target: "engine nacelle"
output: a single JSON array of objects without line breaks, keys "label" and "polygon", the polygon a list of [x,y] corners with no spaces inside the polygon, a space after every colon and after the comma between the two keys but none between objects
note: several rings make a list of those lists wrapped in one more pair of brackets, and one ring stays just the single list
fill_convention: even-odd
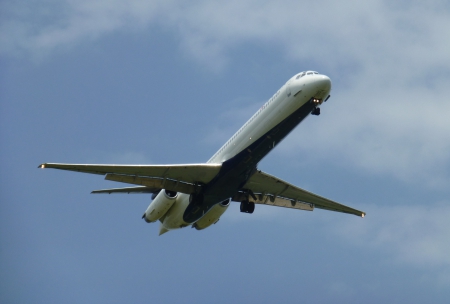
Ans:
[{"label": "engine nacelle", "polygon": [[230,203],[230,199],[228,199],[214,206],[199,220],[193,224],[193,227],[198,230],[201,230],[206,228],[213,224],[217,223],[222,215],[227,209]]},{"label": "engine nacelle", "polygon": [[177,197],[177,193],[163,189],[156,195],[156,196],[151,203],[147,209],[144,215],[145,221],[149,223],[154,222],[158,220],[167,213],[167,212],[172,206],[175,202]]}]

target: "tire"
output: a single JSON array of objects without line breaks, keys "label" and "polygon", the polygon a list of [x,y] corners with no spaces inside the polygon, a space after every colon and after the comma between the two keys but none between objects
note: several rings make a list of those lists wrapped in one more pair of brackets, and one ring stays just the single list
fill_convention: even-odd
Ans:
[{"label": "tire", "polygon": [[243,200],[240,205],[240,211],[244,213],[247,213],[248,211],[248,206],[249,202],[247,200]]},{"label": "tire", "polygon": [[252,214],[254,212],[255,208],[255,203],[253,202],[248,202],[247,209],[247,213]]}]

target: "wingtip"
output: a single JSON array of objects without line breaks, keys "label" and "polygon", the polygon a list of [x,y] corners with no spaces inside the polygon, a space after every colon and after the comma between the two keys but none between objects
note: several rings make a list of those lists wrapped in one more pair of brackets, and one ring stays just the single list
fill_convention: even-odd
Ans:
[{"label": "wingtip", "polygon": [[362,213],[361,217],[364,218],[366,214],[367,213]]},{"label": "wingtip", "polygon": [[37,167],[43,169],[45,168],[45,164],[41,164]]}]

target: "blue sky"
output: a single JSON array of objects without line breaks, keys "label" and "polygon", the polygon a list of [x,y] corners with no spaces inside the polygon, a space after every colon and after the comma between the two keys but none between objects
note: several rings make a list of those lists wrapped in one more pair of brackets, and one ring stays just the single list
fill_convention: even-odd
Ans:
[{"label": "blue sky", "polygon": [[[229,1],[225,4],[212,1],[57,1],[2,1],[0,24],[0,167],[0,302],[5,303],[143,303],[147,302],[248,303],[298,302],[367,303],[445,303],[450,296],[450,102],[450,39],[450,5],[445,1],[288,1]],[[205,162],[267,99],[293,75],[308,68],[330,76],[333,83],[331,97],[318,117],[309,117],[260,163],[259,168],[294,184],[367,212],[366,218],[324,211],[304,212],[258,205],[253,215],[239,213],[239,204],[233,203],[218,223],[203,231],[184,229],[158,236],[158,225],[145,223],[140,217],[150,202],[149,195],[90,195],[91,190],[121,186],[96,175],[36,169],[41,162],[95,163],[147,163],[152,164]]]}]

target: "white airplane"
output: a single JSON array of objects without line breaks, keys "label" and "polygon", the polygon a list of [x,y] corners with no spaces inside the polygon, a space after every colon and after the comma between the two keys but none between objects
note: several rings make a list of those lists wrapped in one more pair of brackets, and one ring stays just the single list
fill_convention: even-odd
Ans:
[{"label": "white airplane", "polygon": [[331,83],[330,78],[313,71],[305,71],[292,77],[213,155],[207,163],[197,164],[153,165],[118,165],[41,163],[40,168],[51,168],[96,174],[105,175],[105,179],[140,186],[98,190],[91,193],[152,193],[152,201],[142,217],[148,223],[160,221],[160,235],[168,231],[189,226],[201,230],[217,223],[232,201],[241,202],[240,211],[246,213],[253,213],[256,204],[262,204],[311,211],[316,208],[352,214],[363,217],[365,213],[309,192],[261,171],[257,169],[258,163],[291,131],[309,114],[320,115],[320,105],[330,97]]}]

